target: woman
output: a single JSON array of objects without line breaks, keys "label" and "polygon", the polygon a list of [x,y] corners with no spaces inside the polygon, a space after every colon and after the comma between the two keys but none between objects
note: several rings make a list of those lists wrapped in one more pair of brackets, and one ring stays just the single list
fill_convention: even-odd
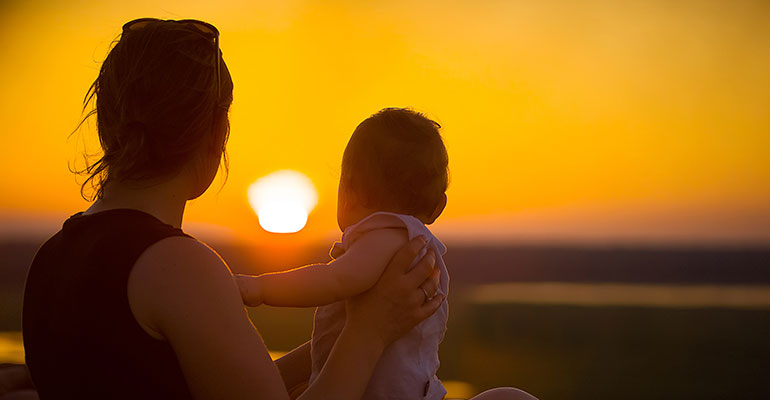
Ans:
[{"label": "woman", "polygon": [[[29,371],[42,398],[236,398],[289,399],[287,390],[306,381],[310,366],[305,345],[273,363],[259,335],[247,317],[230,270],[214,250],[180,231],[186,201],[200,196],[209,187],[224,156],[229,129],[228,112],[234,87],[218,47],[218,32],[212,25],[196,20],[170,21],[142,19],[127,23],[89,91],[86,102],[95,99],[95,114],[103,156],[87,168],[96,193],[93,206],[67,220],[60,231],[41,247],[30,268],[24,297],[23,334]],[[438,287],[431,253],[412,269],[408,267],[425,242],[414,240],[396,255],[374,289],[348,301],[348,317],[343,331],[318,379],[300,395],[301,399],[359,399],[384,347],[434,312],[442,298],[425,299]]]}]

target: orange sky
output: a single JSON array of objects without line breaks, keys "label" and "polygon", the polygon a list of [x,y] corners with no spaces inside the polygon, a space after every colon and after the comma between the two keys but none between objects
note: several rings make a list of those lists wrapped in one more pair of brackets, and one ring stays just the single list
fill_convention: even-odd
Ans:
[{"label": "orange sky", "polygon": [[66,165],[77,160],[83,140],[93,146],[93,129],[66,139],[79,120],[81,101],[121,24],[136,17],[199,18],[215,24],[221,32],[221,46],[235,82],[230,141],[231,173],[222,191],[217,180],[211,191],[188,206],[188,229],[221,232],[245,240],[267,240],[247,202],[246,189],[255,179],[279,169],[293,169],[310,176],[319,191],[319,201],[306,229],[292,239],[327,239],[335,234],[336,183],[342,151],[352,130],[363,118],[385,106],[411,106],[440,122],[450,155],[451,180],[448,208],[435,227],[441,236],[457,240],[596,241],[717,241],[770,243],[770,8],[765,1],[722,2],[646,0],[618,1],[395,1],[377,5],[351,0],[325,2],[83,1],[11,1],[0,4],[0,77],[0,120],[3,124],[0,164],[0,220],[6,232],[37,225],[25,221],[52,221],[88,207]]}]

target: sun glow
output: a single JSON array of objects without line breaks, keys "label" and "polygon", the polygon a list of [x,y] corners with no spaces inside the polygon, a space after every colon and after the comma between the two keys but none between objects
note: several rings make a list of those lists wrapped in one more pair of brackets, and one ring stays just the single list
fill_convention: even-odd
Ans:
[{"label": "sun glow", "polygon": [[317,203],[318,196],[314,186],[309,178],[298,172],[290,170],[283,170],[274,172],[259,179],[248,188],[248,197],[250,204],[258,216],[260,226],[266,231],[276,233],[290,233],[297,232],[306,226],[308,216]]}]

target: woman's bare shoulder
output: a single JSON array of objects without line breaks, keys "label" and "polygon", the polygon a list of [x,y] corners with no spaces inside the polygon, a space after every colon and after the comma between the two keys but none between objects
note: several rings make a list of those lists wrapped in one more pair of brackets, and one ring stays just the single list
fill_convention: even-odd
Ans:
[{"label": "woman's bare shoulder", "polygon": [[161,339],[168,335],[162,333],[169,317],[180,311],[194,306],[195,299],[204,298],[212,299],[208,306],[226,308],[241,307],[240,295],[227,265],[215,251],[205,244],[190,237],[178,236],[163,239],[148,247],[137,260],[130,274],[127,287],[129,303],[135,318],[146,332],[154,337]]},{"label": "woman's bare shoulder", "polygon": [[202,273],[225,270],[229,272],[229,268],[219,255],[210,247],[204,243],[191,237],[183,236],[172,236],[161,240],[148,247],[142,254],[137,261],[135,267],[140,267],[146,264],[153,264],[157,267],[170,269],[179,268],[183,268],[192,273],[196,273],[195,270],[202,269]]},{"label": "woman's bare shoulder", "polygon": [[148,248],[140,257],[131,273],[128,286],[130,304],[135,317],[149,334],[169,342],[175,353],[192,392],[199,398],[206,398],[216,392],[216,398],[270,398],[287,399],[286,392],[277,369],[245,311],[237,285],[228,267],[216,252],[203,243],[188,237],[172,237],[160,241]]}]

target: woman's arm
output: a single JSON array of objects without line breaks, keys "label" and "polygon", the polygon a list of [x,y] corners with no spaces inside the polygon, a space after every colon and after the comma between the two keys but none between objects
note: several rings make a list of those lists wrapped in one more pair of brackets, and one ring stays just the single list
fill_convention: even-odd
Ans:
[{"label": "woman's arm", "polygon": [[[238,288],[226,264],[208,246],[189,238],[175,237],[162,240],[147,249],[138,260],[129,277],[128,288],[129,303],[136,320],[148,334],[169,342],[176,354],[191,392],[197,399],[289,399],[287,391],[276,364],[272,361],[258,333],[249,320],[243,307]],[[430,253],[410,271],[409,266],[425,243],[415,240],[396,254],[374,288],[348,301],[348,313],[346,325],[318,379],[302,396],[302,400],[331,399],[347,400],[359,399],[385,346],[408,331],[436,310],[443,299],[438,296],[426,303],[420,285],[432,285],[436,277],[433,267],[434,258]]]},{"label": "woman's arm", "polygon": [[380,276],[395,252],[408,242],[406,229],[376,229],[364,234],[341,256],[327,264],[315,264],[281,272],[269,273],[257,276],[243,275],[235,275],[245,304],[252,306],[262,304],[286,307],[307,307],[324,305],[343,300],[360,293],[372,287]]},{"label": "woman's arm", "polygon": [[301,386],[306,386],[311,374],[311,354],[310,356],[311,345],[310,340],[285,355],[275,360],[275,363],[279,370],[285,385],[290,395]]},{"label": "woman's arm", "polygon": [[136,319],[147,332],[169,342],[176,354],[191,393],[198,399],[289,399],[281,377],[259,335],[246,314],[237,287],[227,266],[215,252],[200,242],[186,237],[173,237],[161,240],[146,250],[137,261],[129,277],[128,288],[129,303]]}]

